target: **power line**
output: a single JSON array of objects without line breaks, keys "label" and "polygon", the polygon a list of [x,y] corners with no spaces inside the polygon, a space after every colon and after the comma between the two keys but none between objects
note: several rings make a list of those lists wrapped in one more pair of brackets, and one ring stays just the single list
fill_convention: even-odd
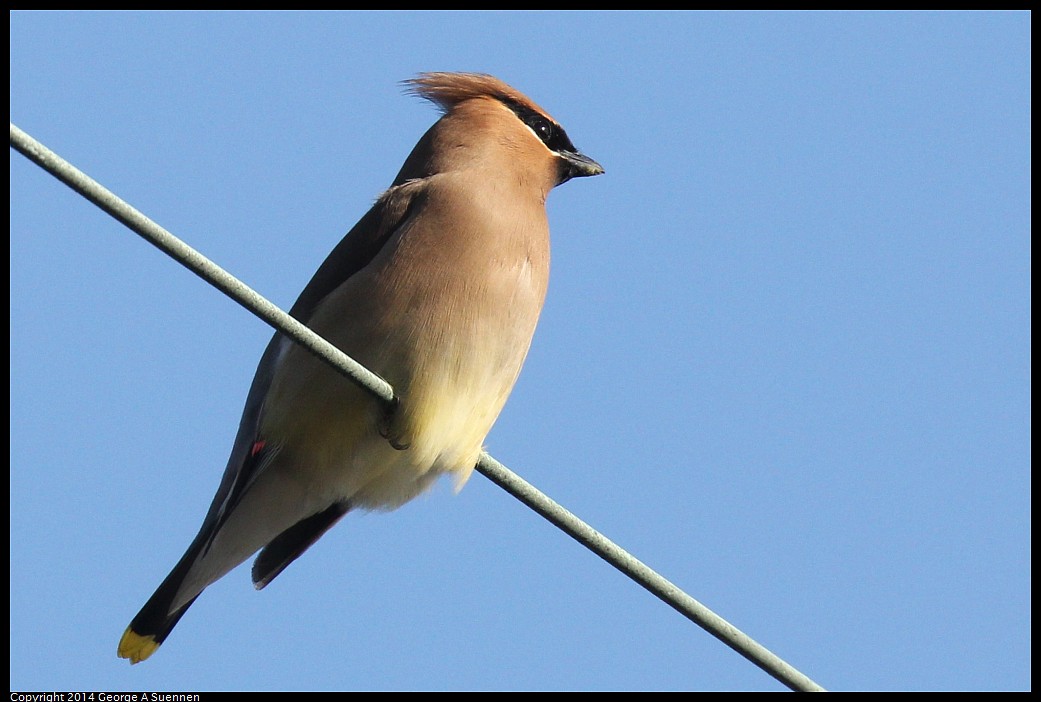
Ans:
[{"label": "power line", "polygon": [[[117,220],[217,288],[274,328],[302,345],[346,377],[388,404],[395,400],[391,386],[229,273],[137,210],[11,123],[10,142],[12,147]],[[690,596],[486,453],[482,453],[477,465],[478,471],[627,576],[789,688],[796,691],[825,691],[822,687]]]}]

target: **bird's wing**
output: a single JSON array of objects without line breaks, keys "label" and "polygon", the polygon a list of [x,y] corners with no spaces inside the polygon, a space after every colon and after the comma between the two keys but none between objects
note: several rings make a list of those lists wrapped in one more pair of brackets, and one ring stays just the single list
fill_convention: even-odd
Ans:
[{"label": "bird's wing", "polygon": [[[293,317],[306,324],[321,301],[351,277],[370,263],[393,235],[413,217],[422,206],[424,189],[419,181],[410,181],[385,192],[333,250],[316,272],[289,312]],[[208,535],[203,546],[204,550],[246,492],[279,450],[278,437],[260,437],[259,426],[269,388],[277,368],[292,341],[276,332],[263,355],[247,397],[240,425],[223,478],[200,531]]]},{"label": "bird's wing", "polygon": [[[199,531],[179,561],[131,623],[120,645],[120,655],[138,661],[148,657],[163,640],[192,602],[193,597],[172,612],[171,607],[183,600],[182,587],[195,567],[206,554],[214,539],[244,496],[280,450],[278,437],[260,437],[259,429],[265,398],[281,358],[291,341],[276,332],[264,353],[251,386],[233,448],[219,487]],[[402,186],[387,191],[337,246],[316,273],[292,309],[294,316],[306,323],[319,302],[351,276],[364,268],[375,257],[391,236],[412,217],[421,200],[421,188]],[[349,504],[337,503],[314,515],[303,519],[267,544],[254,570],[254,582],[262,588],[347,512]]]}]

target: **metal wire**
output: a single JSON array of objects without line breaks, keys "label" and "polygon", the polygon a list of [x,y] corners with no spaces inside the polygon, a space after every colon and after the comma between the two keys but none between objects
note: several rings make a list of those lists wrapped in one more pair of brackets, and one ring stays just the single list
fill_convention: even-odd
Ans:
[{"label": "metal wire", "polygon": [[[387,403],[393,402],[393,389],[384,381],[203,255],[160,226],[11,123],[10,145],[62,182],[224,293],[277,330],[301,344],[346,377]],[[634,581],[786,686],[795,691],[826,691],[822,687],[690,596],[486,453],[482,453],[477,465],[478,471]]]}]

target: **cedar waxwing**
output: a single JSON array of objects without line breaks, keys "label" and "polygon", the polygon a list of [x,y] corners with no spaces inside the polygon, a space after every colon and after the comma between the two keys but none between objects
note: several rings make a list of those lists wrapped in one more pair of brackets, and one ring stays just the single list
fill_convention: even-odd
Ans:
[{"label": "cedar waxwing", "polygon": [[118,655],[136,664],[152,655],[203,590],[260,549],[251,572],[256,589],[262,589],[351,509],[392,510],[424,491],[442,474],[452,474],[460,487],[471,475],[485,439],[511,391],[527,353],[547,290],[550,236],[544,203],[550,190],[572,178],[604,173],[600,165],[577,151],[560,125],[526,96],[490,75],[461,73],[426,73],[406,82],[409,91],[436,104],[444,113],[412,150],[393,183],[327,257],[289,313],[392,385],[397,399],[393,411],[293,342],[276,333],[264,352],[254,378],[226,470],[200,530],[184,555],[130,624],[119,643]]}]

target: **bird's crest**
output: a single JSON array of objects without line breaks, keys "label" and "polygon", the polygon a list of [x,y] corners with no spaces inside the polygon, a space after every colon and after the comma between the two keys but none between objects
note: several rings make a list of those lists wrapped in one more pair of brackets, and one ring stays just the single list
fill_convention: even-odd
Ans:
[{"label": "bird's crest", "polygon": [[536,112],[552,120],[549,114],[527,96],[495,77],[487,74],[455,72],[426,72],[403,82],[407,92],[431,101],[446,112],[461,102],[474,98],[487,97],[501,101],[512,107],[516,106]]}]

